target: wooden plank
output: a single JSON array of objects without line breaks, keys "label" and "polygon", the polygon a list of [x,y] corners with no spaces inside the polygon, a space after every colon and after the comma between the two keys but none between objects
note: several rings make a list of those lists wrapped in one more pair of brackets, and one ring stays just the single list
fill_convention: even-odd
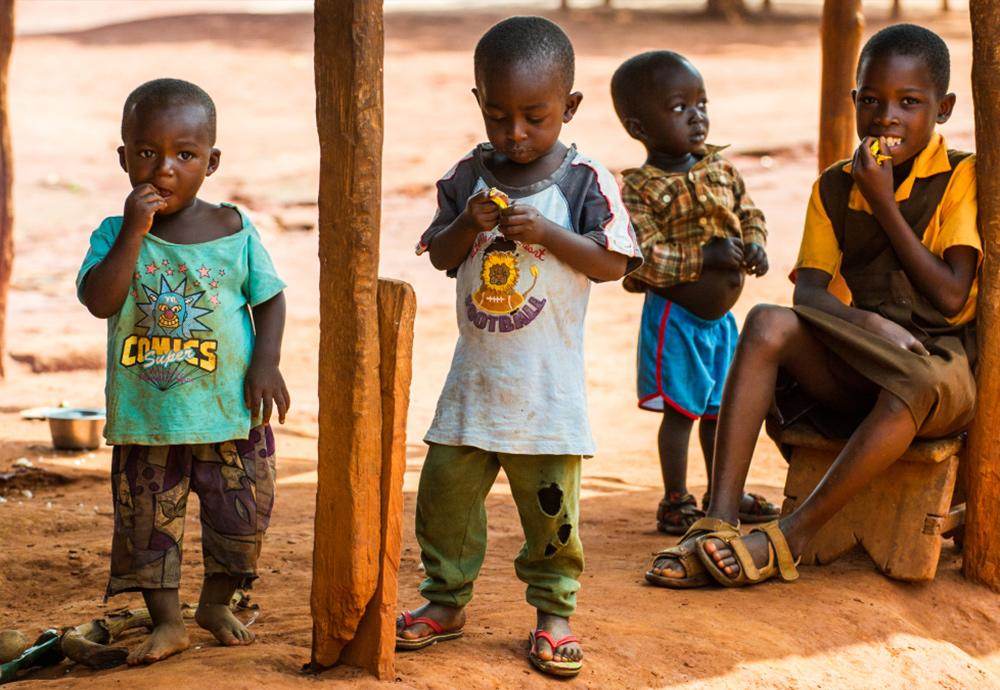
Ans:
[{"label": "wooden plank", "polygon": [[863,16],[861,10],[861,0],[825,0],[821,26],[822,64],[818,158],[819,171],[823,170],[839,160],[850,157],[857,141],[854,110],[850,94],[855,84],[855,73],[863,25]]},{"label": "wooden plank", "polygon": [[0,378],[4,377],[5,333],[8,295],[13,262],[13,199],[12,195],[13,173],[13,160],[10,134],[7,89],[8,82],[7,75],[14,37],[14,0],[0,0]]},{"label": "wooden plank", "polygon": [[984,264],[980,279],[978,309],[979,360],[977,368],[977,413],[971,429],[968,457],[968,493],[963,570],[968,578],[1000,591],[1000,550],[996,546],[1000,537],[1000,436],[995,432],[1000,415],[1000,268],[1000,50],[1000,0],[972,0],[969,5],[973,42],[973,63],[972,72],[977,158],[976,162],[979,230],[983,240]]},{"label": "wooden plank", "polygon": [[378,585],[357,630],[356,637],[344,649],[341,656],[343,662],[366,668],[384,681],[394,677],[395,624],[398,588],[397,584],[402,545],[403,481],[406,466],[406,426],[412,366],[413,329],[416,307],[415,295],[411,286],[401,281],[380,279],[378,283],[378,311],[381,364],[380,368],[382,411],[381,535],[379,557],[380,565]]},{"label": "wooden plank", "polygon": [[[965,437],[961,435],[943,439],[916,440],[899,459],[904,462],[933,463],[941,462],[961,452],[965,443]],[[837,454],[843,447],[846,441],[824,437],[808,425],[796,424],[778,432],[778,442],[795,447],[802,447],[830,451]]]},{"label": "wooden plank", "polygon": [[383,115],[382,74],[383,44],[382,6],[380,0],[316,0],[314,14],[317,123],[320,147],[319,234],[320,284],[320,324],[318,477],[311,607],[313,621],[312,664],[322,668],[338,663],[344,647],[353,637],[378,584],[381,539],[381,410],[377,291]]},{"label": "wooden plank", "polygon": [[[861,545],[883,573],[892,578],[911,581],[929,580],[935,576],[941,545],[940,531],[927,532],[927,525],[937,520],[942,526],[950,521],[949,512],[959,460],[954,455],[944,461],[933,463],[897,462],[877,477],[821,528],[802,553],[803,564],[827,564]],[[805,500],[829,469],[836,457],[836,451],[799,446],[794,449],[785,486],[784,514],[791,512]]]},{"label": "wooden plank", "polygon": [[955,506],[944,516],[928,515],[924,522],[923,534],[945,534],[965,524],[966,507],[963,503]]}]

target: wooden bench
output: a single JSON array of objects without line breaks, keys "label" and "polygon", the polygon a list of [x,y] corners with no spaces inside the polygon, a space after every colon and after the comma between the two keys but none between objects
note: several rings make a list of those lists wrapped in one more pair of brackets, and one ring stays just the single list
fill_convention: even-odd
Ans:
[{"label": "wooden bench", "polygon": [[[860,545],[885,575],[898,580],[922,581],[934,579],[941,549],[942,535],[964,523],[964,504],[952,506],[961,453],[965,442],[964,435],[945,439],[915,442],[898,461],[877,477],[821,529],[802,555],[803,564],[827,564]],[[807,497],[822,478],[844,445],[844,441],[828,439],[815,431],[811,425],[800,423],[771,434],[790,464],[784,490],[783,515],[791,512]]]}]

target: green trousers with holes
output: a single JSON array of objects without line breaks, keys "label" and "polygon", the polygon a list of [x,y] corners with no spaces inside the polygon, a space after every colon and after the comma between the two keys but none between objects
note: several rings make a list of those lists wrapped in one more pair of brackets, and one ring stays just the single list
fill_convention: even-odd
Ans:
[{"label": "green trousers with holes", "polygon": [[416,533],[426,577],[419,590],[430,602],[462,608],[472,599],[473,586],[484,560],[487,538],[487,518],[485,500],[501,468],[505,471],[526,539],[514,561],[517,577],[527,584],[526,598],[529,604],[546,613],[569,617],[574,611],[584,559],[578,528],[581,456],[525,455],[488,452],[477,448],[431,444],[420,477],[416,513]]}]

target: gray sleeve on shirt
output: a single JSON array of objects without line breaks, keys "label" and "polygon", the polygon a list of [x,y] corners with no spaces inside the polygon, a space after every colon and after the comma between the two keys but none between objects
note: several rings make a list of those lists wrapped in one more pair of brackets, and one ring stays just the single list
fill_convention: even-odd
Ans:
[{"label": "gray sleeve on shirt", "polygon": [[[601,246],[613,251],[606,229],[615,220],[611,201],[602,191],[596,170],[585,164],[575,164],[563,177],[558,184],[568,203],[573,229],[576,233],[592,240]],[[641,256],[630,255],[628,261],[626,273],[631,272],[642,263]],[[613,191],[617,196],[619,192],[616,187]]]},{"label": "gray sleeve on shirt", "polygon": [[[435,236],[450,225],[462,212],[477,183],[478,175],[475,169],[472,154],[455,164],[451,171],[437,182],[437,200],[438,206],[435,216],[428,227],[421,236],[418,246],[418,253],[422,253],[428,249]],[[447,270],[448,277],[456,277],[457,269]]]}]

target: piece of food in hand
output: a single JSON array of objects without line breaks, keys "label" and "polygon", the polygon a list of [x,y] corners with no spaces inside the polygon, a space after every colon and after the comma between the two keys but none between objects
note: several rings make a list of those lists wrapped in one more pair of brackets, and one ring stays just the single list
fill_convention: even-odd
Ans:
[{"label": "piece of food in hand", "polygon": [[501,209],[507,209],[510,205],[510,200],[507,194],[495,188],[490,188],[488,192],[488,198]]},{"label": "piece of food in hand", "polygon": [[877,163],[881,166],[886,161],[891,160],[891,156],[883,154],[880,147],[879,140],[875,139],[870,146],[870,151],[874,156]]}]

